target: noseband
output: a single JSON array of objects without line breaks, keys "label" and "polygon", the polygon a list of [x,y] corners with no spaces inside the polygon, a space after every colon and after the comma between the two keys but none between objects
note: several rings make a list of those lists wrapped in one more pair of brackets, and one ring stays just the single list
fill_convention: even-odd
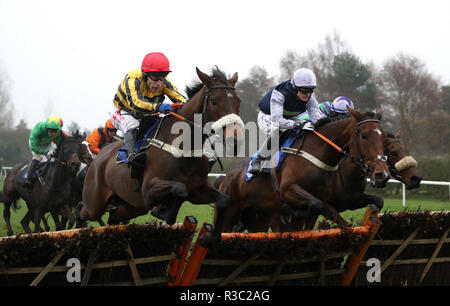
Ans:
[{"label": "noseband", "polygon": [[[61,143],[58,147],[58,149],[55,155],[56,157],[55,161],[59,164],[65,167],[70,168],[72,165],[66,159],[64,155],[64,152],[61,151],[63,146],[63,143]],[[78,142],[74,139],[66,139],[65,141],[66,143],[71,142],[77,143],[75,142]],[[61,158],[59,160],[59,154],[61,154]],[[79,153],[76,154],[79,155]],[[71,157],[67,158],[70,159],[70,158]],[[61,160],[62,159],[64,160]]]}]

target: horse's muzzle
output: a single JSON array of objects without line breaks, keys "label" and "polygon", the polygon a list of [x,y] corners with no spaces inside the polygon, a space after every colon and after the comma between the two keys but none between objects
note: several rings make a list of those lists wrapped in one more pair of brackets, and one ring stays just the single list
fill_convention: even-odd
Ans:
[{"label": "horse's muzzle", "polygon": [[390,177],[389,174],[384,171],[380,172],[378,172],[374,173],[371,177],[371,186],[377,188],[382,188],[386,187],[387,183],[388,182]]},{"label": "horse's muzzle", "polygon": [[409,184],[406,185],[407,189],[414,189],[419,187],[422,179],[422,177],[418,176],[411,176],[409,180]]},{"label": "horse's muzzle", "polygon": [[78,171],[81,165],[81,162],[72,162],[74,163],[70,163],[69,166],[70,168],[73,172]]}]

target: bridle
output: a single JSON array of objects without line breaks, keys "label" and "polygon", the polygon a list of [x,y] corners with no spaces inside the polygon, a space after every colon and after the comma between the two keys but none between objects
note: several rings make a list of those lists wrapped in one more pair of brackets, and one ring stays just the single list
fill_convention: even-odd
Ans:
[{"label": "bridle", "polygon": [[[383,155],[378,154],[366,157],[363,158],[362,155],[358,137],[356,137],[356,145],[358,151],[358,155],[359,157],[357,160],[351,156],[352,161],[361,167],[365,175],[367,175],[371,174],[374,170],[377,164],[381,162],[387,162],[387,156],[383,154]],[[356,128],[357,128],[363,124],[366,123],[373,122],[377,123],[381,125],[381,121],[380,121],[376,119],[368,119],[357,123]],[[370,165],[369,161],[375,158],[376,159],[375,163],[371,165]],[[355,134],[357,136],[358,136],[359,132],[358,129],[356,129]]]},{"label": "bridle", "polygon": [[[399,180],[403,178],[403,175],[402,177],[397,169],[396,168],[394,163],[394,165],[388,160],[387,162],[388,168],[393,178],[394,178]],[[400,143],[402,142],[398,139],[395,139],[389,142],[384,145],[385,150],[390,145],[394,143]]]},{"label": "bridle", "polygon": [[205,124],[206,120],[206,115],[205,115],[208,102],[208,99],[211,104],[214,104],[209,94],[212,90],[221,89],[225,89],[227,98],[227,103],[228,111],[232,111],[232,105],[230,99],[230,95],[229,90],[234,90],[237,88],[227,85],[216,85],[218,86],[213,86],[209,88],[205,91],[205,96],[203,104],[202,115],[202,126]]},{"label": "bridle", "polygon": [[[356,137],[356,145],[358,152],[359,158],[357,159],[334,143],[326,137],[314,129],[313,132],[329,144],[334,148],[345,156],[351,159],[351,161],[360,166],[363,171],[365,176],[371,174],[374,170],[376,165],[381,162],[387,162],[387,155],[375,155],[363,158],[362,155],[358,139],[360,138]],[[365,123],[375,122],[381,125],[381,121],[374,119],[368,119],[357,123],[356,126],[357,127]],[[368,161],[375,158],[378,160],[371,166]],[[356,129],[354,135],[358,136],[358,130]]]},{"label": "bridle", "polygon": [[[58,146],[57,145],[57,150],[55,153],[56,158],[55,161],[56,162],[61,165],[65,167],[70,168],[73,166],[73,163],[69,163],[70,156],[67,160],[66,160],[64,152],[62,152],[64,143],[72,142],[78,144],[81,148],[81,145],[76,139],[72,138],[64,138],[64,140],[60,142]],[[77,155],[81,154],[79,153],[81,152],[77,152]]]}]

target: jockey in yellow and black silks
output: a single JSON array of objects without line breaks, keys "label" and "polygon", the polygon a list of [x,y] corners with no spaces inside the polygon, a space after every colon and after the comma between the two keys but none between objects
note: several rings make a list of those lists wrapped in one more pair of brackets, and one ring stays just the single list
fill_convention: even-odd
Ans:
[{"label": "jockey in yellow and black silks", "polygon": [[129,72],[121,82],[114,98],[113,102],[117,110],[111,114],[111,119],[114,125],[124,133],[124,140],[128,155],[127,163],[132,166],[133,160],[136,156],[135,150],[136,136],[140,121],[140,115],[159,112],[166,113],[173,110],[170,104],[163,103],[166,95],[173,103],[185,103],[186,99],[166,77],[171,72],[168,60],[165,55],[159,52],[153,52],[146,55],[143,60],[141,68]]}]

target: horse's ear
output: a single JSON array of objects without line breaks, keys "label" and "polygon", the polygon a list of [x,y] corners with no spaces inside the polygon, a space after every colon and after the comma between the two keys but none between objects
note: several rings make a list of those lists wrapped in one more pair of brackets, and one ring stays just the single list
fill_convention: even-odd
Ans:
[{"label": "horse's ear", "polygon": [[395,138],[400,138],[401,134],[401,130],[398,130],[396,134],[395,133]]},{"label": "horse's ear", "polygon": [[347,105],[347,108],[349,112],[357,121],[358,122],[362,121],[363,119],[364,121],[364,117],[361,113],[354,109],[350,108]]},{"label": "horse's ear", "polygon": [[238,79],[238,73],[236,72],[232,77],[232,78],[228,80],[229,84],[234,87]]},{"label": "horse's ear", "polygon": [[381,120],[382,116],[382,111],[381,106],[377,106],[379,107],[377,108],[375,117],[379,120]]},{"label": "horse's ear", "polygon": [[196,68],[196,71],[198,76],[203,84],[207,86],[208,88],[211,87],[212,83],[213,83],[213,79],[209,76],[201,71],[200,70],[197,66]]}]

